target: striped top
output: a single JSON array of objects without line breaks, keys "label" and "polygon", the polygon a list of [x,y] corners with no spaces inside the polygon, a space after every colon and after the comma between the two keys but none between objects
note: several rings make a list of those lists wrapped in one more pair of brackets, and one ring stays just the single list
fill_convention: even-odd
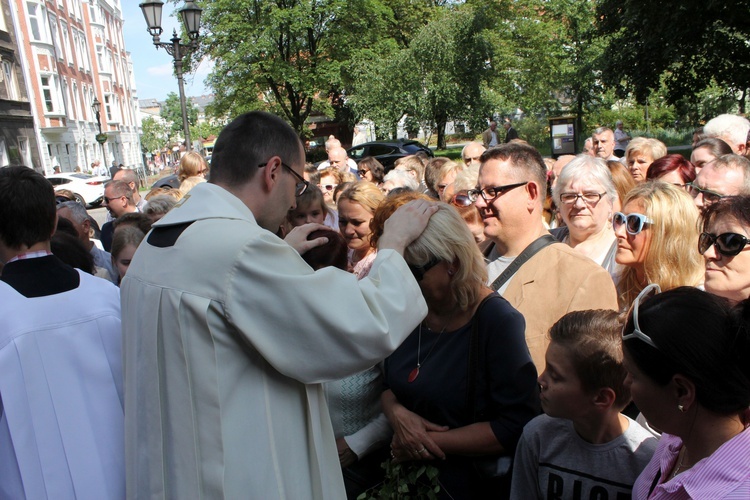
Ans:
[{"label": "striped top", "polygon": [[[671,479],[668,477],[674,466],[683,443],[680,438],[665,433],[660,440],[659,445],[651,460],[637,480],[633,488],[633,500],[647,499],[654,500],[668,499],[672,500],[705,499],[739,499],[746,500],[750,498],[750,426],[725,443],[710,456],[700,461],[691,468]],[[649,492],[656,481],[657,475],[661,476],[649,496]]]}]

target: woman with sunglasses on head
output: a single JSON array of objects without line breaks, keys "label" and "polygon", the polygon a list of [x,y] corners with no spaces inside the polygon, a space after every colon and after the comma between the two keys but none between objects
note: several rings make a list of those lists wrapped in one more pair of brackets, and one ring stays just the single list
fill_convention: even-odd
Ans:
[{"label": "woman with sunglasses on head", "polygon": [[[504,299],[486,287],[486,266],[465,223],[451,206],[437,202],[439,207],[422,235],[406,249],[406,259],[429,307],[425,320],[385,362],[385,380],[387,389],[382,396],[383,410],[393,428],[392,457],[396,462],[423,461],[439,468],[440,498],[466,499],[507,497],[510,484],[510,470],[493,479],[479,472],[482,465],[510,465],[510,460],[525,423],[539,413],[536,371],[525,342],[523,317]],[[426,195],[406,193],[384,201],[373,221],[374,235],[381,234],[387,219],[401,204]]]},{"label": "woman with sunglasses on head", "polygon": [[188,193],[195,185],[206,181],[206,177],[208,173],[208,165],[204,158],[198,153],[194,151],[190,151],[180,159],[177,172],[180,183],[179,190],[183,195]]},{"label": "woman with sunglasses on head", "polygon": [[334,191],[338,185],[354,179],[352,178],[351,174],[342,173],[338,168],[332,167],[328,167],[318,172],[317,186],[323,194],[325,202],[332,210],[336,210],[336,204],[333,198]]},{"label": "woman with sunglasses on head", "polygon": [[339,196],[337,200],[339,228],[347,243],[349,250],[349,262],[351,271],[360,279],[364,278],[368,274],[377,253],[376,247],[370,243],[371,232],[371,221],[375,212],[385,197],[379,188],[367,181],[359,181],[346,188]]},{"label": "woman with sunglasses on head", "polygon": [[617,240],[612,230],[611,222],[614,211],[613,206],[618,197],[610,172],[604,160],[586,155],[579,155],[563,168],[553,189],[553,198],[565,225],[550,231],[555,238],[598,263],[614,276],[619,272],[619,267],[615,261],[615,255],[617,248]]},{"label": "woman with sunglasses on head", "polygon": [[699,238],[699,252],[703,255],[705,262],[705,290],[713,294],[721,296],[735,302],[750,298],[750,242],[750,196],[734,196],[723,198],[710,205],[703,214],[702,232]]},{"label": "woman with sunglasses on head", "polygon": [[664,182],[649,182],[638,186],[629,192],[623,203],[623,210],[614,214],[612,221],[618,244],[615,261],[625,267],[616,279],[619,299],[621,308],[626,309],[645,286],[657,283],[663,291],[682,286],[698,286],[703,280],[704,268],[695,244],[698,237],[698,211],[691,197],[683,190]]},{"label": "woman with sunglasses on head", "polygon": [[[634,302],[623,332],[624,363],[628,373],[627,379],[633,400],[650,424],[663,432],[658,447],[653,457],[633,486],[633,499],[750,499],[750,430],[748,426],[748,407],[750,403],[750,304],[746,301],[732,309],[724,299],[691,287],[682,287],[659,294],[657,285],[649,285]],[[647,298],[654,291],[657,295]]]}]

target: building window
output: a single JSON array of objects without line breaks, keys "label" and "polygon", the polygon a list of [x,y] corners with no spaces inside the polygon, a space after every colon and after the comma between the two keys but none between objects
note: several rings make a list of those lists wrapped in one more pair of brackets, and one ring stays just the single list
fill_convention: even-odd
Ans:
[{"label": "building window", "polygon": [[48,42],[48,37],[44,14],[44,9],[41,5],[31,2],[27,2],[27,9],[29,20],[29,25],[32,41],[43,42]]},{"label": "building window", "polygon": [[5,31],[7,32],[8,30],[7,26],[3,9],[0,9],[0,30]]},{"label": "building window", "polygon": [[69,64],[72,65],[74,64],[74,61],[71,49],[70,42],[68,27],[67,23],[61,20],[61,35],[66,58]]},{"label": "building window", "polygon": [[104,98],[105,102],[105,117],[107,122],[109,122],[113,121],[112,108],[112,96],[109,94],[105,94]]},{"label": "building window", "polygon": [[4,60],[2,61],[3,71],[3,77],[7,90],[8,100],[18,100],[18,89],[15,72],[15,67],[11,61]]},{"label": "building window", "polygon": [[54,113],[58,111],[59,107],[59,102],[57,86],[56,77],[52,75],[41,76],[41,84],[45,110],[48,113]]}]

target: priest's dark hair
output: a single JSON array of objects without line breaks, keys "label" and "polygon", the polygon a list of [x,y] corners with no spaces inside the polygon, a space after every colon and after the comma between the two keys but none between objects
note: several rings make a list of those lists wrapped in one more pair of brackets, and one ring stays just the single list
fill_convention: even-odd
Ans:
[{"label": "priest's dark hair", "polygon": [[259,167],[274,156],[279,156],[283,162],[291,167],[305,162],[301,155],[302,147],[300,139],[294,130],[280,118],[270,113],[255,111],[243,114],[236,118],[222,130],[215,143],[212,155],[210,183],[227,185],[244,185],[254,177]]}]

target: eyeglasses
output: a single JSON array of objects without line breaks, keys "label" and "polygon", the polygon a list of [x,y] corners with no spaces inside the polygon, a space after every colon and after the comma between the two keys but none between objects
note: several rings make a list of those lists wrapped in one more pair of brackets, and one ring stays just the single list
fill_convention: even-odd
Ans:
[{"label": "eyeglasses", "polygon": [[619,227],[625,224],[627,233],[633,235],[639,234],[644,228],[645,224],[653,224],[653,220],[643,214],[633,213],[626,215],[621,212],[615,212],[612,221],[613,227],[615,231],[619,229]]},{"label": "eyeglasses", "polygon": [[661,293],[660,285],[656,284],[650,284],[643,289],[636,298],[633,303],[632,310],[634,327],[635,327],[634,331],[629,334],[622,333],[622,340],[624,341],[632,338],[636,338],[648,344],[656,349],[659,349],[649,336],[642,332],[639,326],[638,319],[638,315],[640,303],[643,299],[647,298],[652,291],[655,291],[654,295]]},{"label": "eyeglasses", "polygon": [[[286,168],[298,181],[295,188],[295,196],[298,197],[302,195],[307,189],[310,183],[307,181],[289,166],[282,162],[281,163],[282,167]],[[266,163],[259,164],[257,168],[262,168],[267,166],[268,162],[264,162]]]},{"label": "eyeglasses", "polygon": [[468,197],[472,202],[476,202],[476,201],[480,195],[488,203],[492,203],[501,195],[515,188],[526,185],[530,182],[528,181],[518,183],[501,186],[489,187],[481,189],[478,188],[473,190],[468,190]]},{"label": "eyeglasses", "polygon": [[319,189],[322,191],[327,191],[329,192],[334,190],[338,185],[339,184],[329,184],[325,185],[321,184],[318,184]]},{"label": "eyeglasses", "polygon": [[417,266],[409,264],[408,266],[413,275],[417,282],[421,282],[425,274],[432,268],[442,261],[439,259],[432,259],[425,264],[421,266]]},{"label": "eyeglasses", "polygon": [[688,192],[693,198],[697,198],[701,193],[703,196],[704,203],[711,204],[726,196],[716,192],[706,189],[701,188],[692,183],[693,182],[686,184]]},{"label": "eyeglasses", "polygon": [[587,205],[592,206],[596,205],[600,201],[602,197],[605,193],[600,193],[588,192],[583,194],[575,193],[562,193],[560,196],[561,203],[569,205],[575,204],[579,198]]},{"label": "eyeglasses", "polygon": [[475,162],[479,163],[480,161],[481,155],[473,157],[463,157],[463,159],[464,163],[468,165],[469,164]]},{"label": "eyeglasses", "polygon": [[735,233],[724,233],[719,235],[715,235],[707,232],[702,232],[699,237],[698,249],[702,256],[713,244],[718,253],[724,256],[731,257],[738,255],[750,241],[746,236]]},{"label": "eyeglasses", "polygon": [[467,207],[472,206],[473,202],[468,194],[469,193],[457,193],[451,198],[450,203],[457,207]]},{"label": "eyeglasses", "polygon": [[104,199],[107,203],[111,203],[113,199],[114,200],[120,199],[126,196],[124,196],[124,195],[122,196],[112,197],[110,198],[105,196],[103,197]]},{"label": "eyeglasses", "polygon": [[359,169],[357,172],[360,177],[364,177],[366,173],[367,173],[371,170],[363,169]]}]

